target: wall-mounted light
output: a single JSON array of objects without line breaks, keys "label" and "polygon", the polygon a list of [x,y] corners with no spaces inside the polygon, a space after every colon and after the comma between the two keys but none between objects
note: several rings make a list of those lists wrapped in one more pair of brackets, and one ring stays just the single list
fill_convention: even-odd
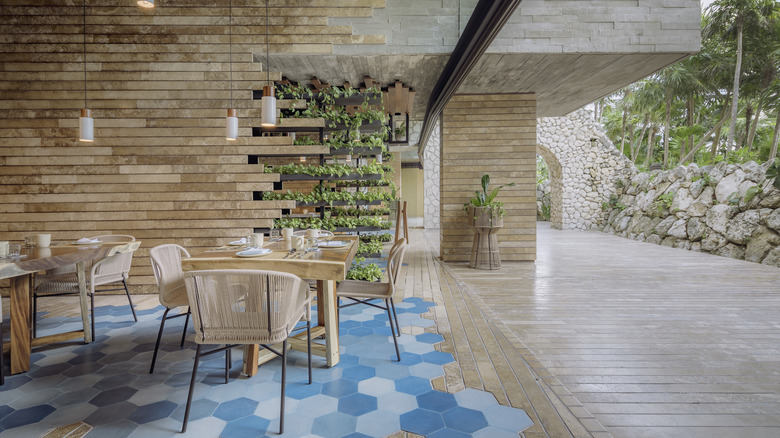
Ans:
[{"label": "wall-mounted light", "polygon": [[81,111],[81,114],[79,120],[79,140],[85,142],[94,142],[94,121],[92,117],[92,111],[87,106],[87,85],[86,62],[86,0],[84,0],[83,5],[83,54],[84,76],[84,107]]},{"label": "wall-mounted light", "polygon": [[262,103],[261,126],[266,127],[272,127],[276,126],[276,100],[274,88],[270,78],[270,62],[269,39],[269,17],[268,6],[269,0],[266,0],[266,59],[266,65],[268,85],[263,87],[263,95],[261,101]]},{"label": "wall-mounted light", "polygon": [[154,5],[154,0],[138,0],[137,3],[140,7],[147,8],[154,8],[155,4]]}]

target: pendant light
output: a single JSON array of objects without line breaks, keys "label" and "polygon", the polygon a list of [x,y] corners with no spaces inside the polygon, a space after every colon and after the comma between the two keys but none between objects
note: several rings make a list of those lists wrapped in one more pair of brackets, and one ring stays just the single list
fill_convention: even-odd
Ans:
[{"label": "pendant light", "polygon": [[233,107],[232,70],[232,0],[230,0],[229,5],[229,58],[230,80],[230,107],[227,111],[226,124],[226,140],[235,141],[238,136],[238,123],[237,110]]},{"label": "pendant light", "polygon": [[83,33],[83,53],[84,75],[84,107],[81,111],[79,122],[79,140],[85,142],[94,142],[94,123],[91,109],[87,109],[87,85],[86,62],[86,0],[83,1],[83,22],[84,26]]},{"label": "pendant light", "polygon": [[262,106],[261,126],[266,127],[272,127],[276,126],[276,100],[274,88],[270,78],[269,32],[269,19],[268,4],[270,0],[266,0],[266,53],[267,57],[266,62],[266,68],[268,83],[269,84],[263,87]]},{"label": "pendant light", "polygon": [[140,6],[144,8],[154,8],[155,4],[154,5],[154,0],[138,0],[137,3]]}]

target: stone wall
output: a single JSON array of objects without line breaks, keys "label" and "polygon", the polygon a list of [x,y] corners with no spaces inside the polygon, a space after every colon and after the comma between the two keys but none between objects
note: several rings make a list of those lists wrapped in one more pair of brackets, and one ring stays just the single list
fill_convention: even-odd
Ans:
[{"label": "stone wall", "polygon": [[666,171],[638,173],[617,184],[619,193],[607,201],[609,216],[603,231],[632,239],[771,265],[780,267],[780,193],[765,176],[767,164],[761,165],[752,162],[740,165],[719,164],[700,168],[695,164]]},{"label": "stone wall", "polygon": [[429,229],[436,229],[440,228],[440,154],[440,141],[441,137],[440,132],[440,122],[437,122],[432,131],[424,151],[423,161],[424,177],[424,228]]},{"label": "stone wall", "polygon": [[602,204],[614,191],[614,185],[616,180],[629,176],[635,172],[633,164],[621,154],[606,137],[600,124],[594,121],[592,113],[585,110],[579,110],[564,117],[542,118],[538,120],[537,131],[537,153],[543,157],[547,163],[550,177],[551,213],[550,221],[554,228],[565,229],[599,229],[607,217],[602,208]]}]

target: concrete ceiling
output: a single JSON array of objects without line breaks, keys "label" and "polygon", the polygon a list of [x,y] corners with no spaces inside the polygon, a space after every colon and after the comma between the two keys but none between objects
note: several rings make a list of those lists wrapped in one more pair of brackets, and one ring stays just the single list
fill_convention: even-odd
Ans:
[{"label": "concrete ceiling", "polygon": [[[467,94],[532,92],[537,94],[537,116],[543,117],[564,115],[617,90],[689,55],[685,53],[595,54],[502,54],[488,53],[483,56],[457,92]],[[354,86],[362,85],[366,75],[385,86],[399,80],[416,91],[412,120],[422,120],[432,89],[449,58],[449,54],[405,54],[401,55],[270,55],[271,71],[279,71],[291,81],[307,83],[313,77],[333,85],[340,85],[347,81]],[[259,55],[257,61],[264,62],[266,57]]]}]

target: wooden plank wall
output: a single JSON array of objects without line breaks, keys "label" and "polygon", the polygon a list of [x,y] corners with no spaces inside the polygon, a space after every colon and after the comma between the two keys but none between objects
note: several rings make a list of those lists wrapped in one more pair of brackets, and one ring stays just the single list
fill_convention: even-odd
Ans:
[{"label": "wooden plank wall", "polygon": [[[259,124],[260,104],[252,99],[251,90],[261,88],[267,76],[252,54],[265,53],[265,2],[249,0],[233,0],[233,102],[239,110],[240,138],[235,143],[224,140],[226,108],[230,107],[228,0],[193,1],[167,0],[151,10],[138,8],[135,1],[87,0],[86,65],[88,104],[95,117],[95,143],[82,143],[77,140],[79,111],[84,105],[83,11],[81,0],[4,0],[0,13],[0,143],[0,240],[22,241],[24,236],[48,231],[56,242],[107,233],[131,234],[144,243],[135,258],[130,283],[134,293],[156,293],[147,251],[157,244],[176,242],[195,252],[246,235],[255,227],[267,227],[289,202],[252,201],[252,191],[271,190],[279,175],[259,174],[246,156],[290,150],[290,137],[251,138],[251,126]],[[350,26],[328,26],[328,17],[371,16],[374,7],[384,7],[384,0],[313,0],[290,7],[284,2],[270,1],[271,52],[330,53],[333,44],[385,43],[382,36],[353,36]],[[279,71],[270,77],[281,78]]]},{"label": "wooden plank wall", "polygon": [[441,163],[440,181],[441,257],[443,261],[468,261],[473,240],[473,232],[469,227],[463,205],[481,188],[480,181],[484,172],[491,175],[491,186],[516,182],[516,186],[503,188],[497,197],[505,206],[504,228],[499,232],[500,253],[502,261],[533,261],[536,255],[536,201],[535,197],[536,165],[536,100],[534,94],[493,94],[489,95],[456,95],[445,107],[442,120]]}]

